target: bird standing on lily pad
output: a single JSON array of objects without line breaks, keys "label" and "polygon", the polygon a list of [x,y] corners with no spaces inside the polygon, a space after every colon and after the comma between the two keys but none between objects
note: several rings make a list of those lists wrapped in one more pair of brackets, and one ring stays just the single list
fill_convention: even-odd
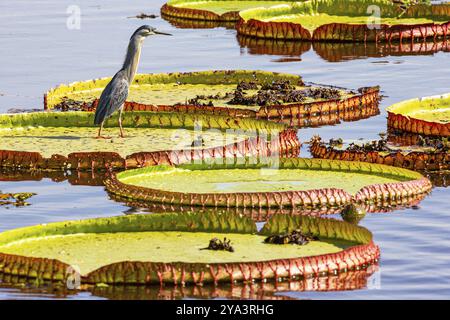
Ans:
[{"label": "bird standing on lily pad", "polygon": [[124,62],[122,68],[118,71],[107,85],[103,91],[98,102],[95,114],[94,123],[96,125],[100,125],[97,138],[109,139],[109,137],[105,137],[101,135],[104,123],[115,111],[119,110],[119,119],[120,137],[124,138],[124,133],[122,125],[122,115],[125,101],[128,95],[130,86],[136,73],[139,62],[142,44],[144,39],[148,36],[157,34],[166,35],[172,35],[170,34],[158,31],[154,28],[147,25],[143,25],[136,30],[131,37]]}]

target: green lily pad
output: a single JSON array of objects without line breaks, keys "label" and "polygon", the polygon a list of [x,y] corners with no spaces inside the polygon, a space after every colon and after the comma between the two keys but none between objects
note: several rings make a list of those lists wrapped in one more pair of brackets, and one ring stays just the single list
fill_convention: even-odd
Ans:
[{"label": "green lily pad", "polygon": [[[319,85],[306,85],[298,75],[259,71],[214,71],[162,74],[145,74],[137,75],[130,89],[129,95],[125,104],[125,111],[161,111],[216,114],[226,115],[235,118],[251,118],[274,119],[278,120],[298,118],[302,123],[310,120],[314,125],[314,118],[322,116],[326,118],[336,114],[345,113],[351,120],[353,111],[371,109],[378,109],[379,87],[361,88],[356,91]],[[110,78],[73,83],[69,85],[62,85],[48,91],[45,95],[45,109],[74,110],[85,110],[92,111],[95,107],[101,93]]]},{"label": "green lily pad", "polygon": [[[150,152],[165,150],[178,150],[210,148],[217,147],[225,145],[227,140],[231,143],[243,141],[249,136],[229,133],[226,138],[222,132],[216,132],[185,130],[181,132],[177,129],[161,129],[157,128],[137,129],[128,129],[126,138],[116,138],[109,140],[94,139],[95,129],[71,127],[63,128],[51,128],[29,128],[22,130],[13,130],[0,134],[1,140],[0,145],[0,149],[4,149],[20,151],[25,150],[32,152],[39,152],[45,157],[50,157],[55,154],[66,155],[73,152],[116,152],[123,157],[129,154],[139,152],[143,150]],[[117,129],[105,129],[103,134],[112,136],[117,135]],[[201,138],[202,142],[196,143]]]},{"label": "green lily pad", "polygon": [[[196,282],[196,275],[203,274],[204,281],[224,281],[244,279],[246,275],[243,271],[230,274],[224,268],[236,268],[232,265],[237,263],[242,267],[259,262],[264,269],[263,273],[249,275],[256,278],[270,277],[269,265],[281,263],[288,260],[310,263],[318,256],[322,259],[334,259],[332,268],[339,270],[339,263],[336,259],[349,260],[351,264],[367,264],[377,258],[378,248],[372,244],[372,236],[368,230],[339,221],[304,217],[291,218],[286,216],[276,216],[257,234],[256,225],[247,218],[226,214],[218,215],[190,214],[141,215],[63,222],[18,229],[0,233],[0,272],[20,275],[24,274],[43,278],[64,279],[69,265],[80,273],[82,282],[93,283],[179,282],[182,274],[187,282]],[[293,228],[320,238],[304,245],[277,245],[264,243],[265,236],[287,231]],[[235,252],[204,250],[212,237],[229,238],[232,242]],[[160,266],[171,273],[158,271]],[[358,251],[354,252],[354,247],[359,247]],[[336,252],[340,254],[339,258],[335,257]],[[20,261],[20,266],[14,263]]]},{"label": "green lily pad", "polygon": [[[184,192],[188,190],[192,193],[197,193],[201,194],[212,193],[261,192],[303,191],[328,188],[337,188],[342,189],[351,194],[355,194],[365,186],[374,184],[391,183],[407,181],[407,177],[392,177],[388,175],[380,175],[364,172],[331,171],[304,169],[275,169],[271,170],[249,169],[190,170],[167,167],[169,171],[160,167],[138,172],[132,173],[118,174],[118,179],[124,183],[142,187],[172,192]],[[197,182],[192,185],[192,181]]]},{"label": "green lily pad", "polygon": [[450,123],[450,93],[445,95],[439,96],[428,97],[417,99],[408,100],[403,102],[392,105],[386,109],[387,111],[395,114],[401,114],[407,117],[422,120],[444,124]]},{"label": "green lily pad", "polygon": [[[323,13],[319,12],[312,14],[308,14],[305,12],[301,12],[293,14],[289,14],[278,16],[269,17],[265,16],[260,20],[266,22],[288,22],[300,24],[305,28],[311,32],[313,32],[320,26],[332,23],[349,24],[367,24],[371,16],[366,14],[358,16],[348,15],[339,15],[332,12],[331,8],[327,8],[330,13]],[[447,19],[416,18],[399,18],[396,16],[382,16],[380,19],[380,24],[393,25],[409,25],[431,23],[442,23],[448,21]]]},{"label": "green lily pad", "polygon": [[[206,96],[217,96],[213,98],[209,98],[202,102],[207,103],[211,101],[217,106],[232,108],[259,109],[259,106],[247,106],[227,104],[226,101],[232,98],[224,98],[225,94],[234,91],[239,83],[243,81],[250,82],[255,82],[261,85],[271,83],[275,81],[289,81],[299,89],[305,88],[301,77],[297,75],[258,71],[206,71],[202,72],[175,73],[163,74],[137,74],[131,87],[127,101],[137,104],[152,106],[168,106],[189,104],[188,101],[199,95]],[[67,85],[61,85],[46,92],[46,109],[52,109],[62,102],[69,99],[80,103],[90,103],[99,98],[102,91],[111,78],[103,78],[81,82],[77,82]],[[251,89],[248,94],[255,93]]]},{"label": "green lily pad", "polygon": [[110,192],[119,196],[136,200],[177,205],[191,205],[221,207],[302,207],[343,206],[353,201],[360,202],[373,202],[416,195],[428,192],[431,187],[430,182],[418,173],[403,169],[357,162],[303,159],[281,159],[273,169],[265,168],[263,164],[257,164],[251,162],[227,165],[220,164],[181,165],[176,167],[166,166],[158,166],[121,172],[110,179],[106,180],[106,187]]},{"label": "green lily pad", "polygon": [[214,251],[200,250],[206,247],[209,241],[216,234],[197,232],[146,232],[124,233],[81,234],[50,237],[50,236],[10,244],[0,248],[1,252],[6,253],[44,258],[55,259],[71,265],[79,266],[80,273],[84,275],[106,265],[123,261],[152,261],[166,263],[177,261],[188,263],[214,263],[219,261],[224,263],[237,262],[248,262],[264,260],[285,259],[339,252],[355,244],[347,241],[314,241],[302,246],[282,246],[263,243],[265,236],[236,234],[230,233],[220,234],[220,236],[231,240],[236,252]]},{"label": "green lily pad", "polygon": [[[159,152],[178,153],[200,152],[241,145],[260,136],[261,139],[270,142],[271,138],[284,131],[285,125],[254,119],[233,119],[224,116],[183,113],[153,112],[136,112],[124,112],[123,123],[125,128],[126,138],[119,138],[117,124],[118,114],[114,115],[106,124],[105,134],[110,135],[113,139],[95,139],[98,128],[93,125],[94,114],[90,112],[40,112],[21,114],[0,114],[0,166],[27,166],[32,163],[45,168],[51,167],[60,168],[65,166],[71,161],[66,158],[78,153],[96,155],[103,153],[100,157],[111,157],[116,160],[123,159],[130,155],[145,152],[150,154]],[[58,162],[50,164],[43,159],[51,159]],[[241,149],[251,154],[248,148]]]}]

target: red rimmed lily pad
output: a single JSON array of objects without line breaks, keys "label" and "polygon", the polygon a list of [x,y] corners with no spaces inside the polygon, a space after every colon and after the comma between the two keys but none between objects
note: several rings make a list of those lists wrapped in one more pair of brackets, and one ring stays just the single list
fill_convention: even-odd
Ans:
[{"label": "red rimmed lily pad", "polygon": [[[378,108],[379,98],[379,87],[368,87],[351,90],[321,85],[313,85],[305,84],[300,76],[296,75],[271,72],[239,70],[235,71],[214,71],[160,74],[146,74],[138,75],[130,89],[128,100],[125,104],[125,111],[181,112],[225,115],[237,118],[253,118],[268,119],[278,121],[288,121],[293,118],[290,124],[303,126],[319,117],[326,118],[337,114],[339,116],[364,113],[371,113]],[[49,90],[45,95],[45,109],[69,109],[88,110],[92,111],[96,106],[97,100],[103,88],[110,78],[99,79],[65,85]]]},{"label": "red rimmed lily pad", "polygon": [[[261,38],[310,41],[376,42],[387,42],[408,40],[413,41],[422,41],[427,39],[446,38],[448,34],[448,30],[450,23],[450,5],[446,4],[411,6],[405,11],[391,1],[385,0],[313,0],[304,2],[268,8],[261,8],[244,10],[239,13],[241,18],[237,26],[238,33],[242,35]],[[374,11],[369,11],[370,7],[380,9],[380,15],[379,19],[373,16]]]},{"label": "red rimmed lily pad", "polygon": [[450,94],[444,94],[444,95],[425,97],[417,99],[413,99],[394,104],[387,108],[388,116],[388,127],[395,130],[409,133],[440,137],[450,137]]},{"label": "red rimmed lily pad", "polygon": [[310,150],[313,157],[323,159],[353,161],[360,161],[388,165],[422,171],[438,171],[449,170],[450,166],[450,154],[446,145],[442,144],[442,147],[422,145],[404,145],[392,144],[385,140],[365,141],[348,141],[344,143],[338,143],[334,142],[330,143],[323,142],[319,137],[314,137],[310,143]]},{"label": "red rimmed lily pad", "polygon": [[431,183],[419,173],[404,169],[358,162],[295,158],[297,159],[280,159],[275,167],[267,168],[267,164],[259,164],[255,162],[242,162],[228,165],[211,163],[205,163],[197,165],[165,166],[158,166],[122,172],[106,180],[105,185],[108,191],[119,196],[135,200],[173,205],[195,205],[203,207],[248,208],[273,208],[296,207],[304,208],[341,207],[351,203],[375,203],[385,200],[406,198],[428,193],[431,188]]},{"label": "red rimmed lily pad", "polygon": [[[231,158],[251,156],[269,157],[276,154],[294,155],[298,153],[299,144],[295,130],[287,129],[285,125],[254,119],[234,119],[226,116],[165,112],[126,112],[123,119],[127,132],[126,138],[96,139],[92,112],[66,112],[38,112],[22,114],[0,114],[0,167],[24,169],[53,169],[57,170],[70,169],[91,170],[120,169],[158,164],[167,164],[197,161],[214,158]],[[114,117],[107,125],[111,135],[118,133],[110,126],[118,120]]]}]

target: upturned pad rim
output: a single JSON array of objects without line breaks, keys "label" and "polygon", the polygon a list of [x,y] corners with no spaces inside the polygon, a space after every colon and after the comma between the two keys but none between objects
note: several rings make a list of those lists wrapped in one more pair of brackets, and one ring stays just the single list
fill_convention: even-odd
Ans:
[{"label": "upturned pad rim", "polygon": [[373,151],[358,151],[342,149],[342,150],[331,147],[319,139],[315,139],[310,143],[309,150],[314,158],[350,161],[359,161],[363,162],[381,164],[414,170],[430,172],[436,172],[448,170],[450,169],[450,153],[442,151],[435,152],[415,151],[404,153],[399,150],[393,150],[389,152]]},{"label": "upturned pad rim", "polygon": [[[333,273],[369,265],[379,258],[379,248],[373,243],[371,232],[365,228],[337,220],[285,215],[279,215],[272,217],[260,232],[256,232],[256,224],[248,218],[232,214],[171,213],[167,214],[137,215],[59,222],[16,229],[0,233],[0,246],[17,241],[51,235],[67,235],[81,233],[97,233],[155,231],[211,232],[213,234],[223,232],[266,235],[300,229],[305,232],[327,239],[346,240],[356,243],[340,252],[307,257],[249,262],[221,263],[194,263],[172,262],[167,263],[151,262],[125,261],[103,266],[80,277],[82,283],[140,284],[161,283],[170,283],[177,284],[190,283],[244,281],[286,277],[291,278],[297,276],[303,277],[325,273]],[[73,271],[71,266],[59,260],[16,255],[0,252],[0,272],[24,277],[63,281],[72,276]]]},{"label": "upturned pad rim", "polygon": [[[450,122],[444,123],[437,121],[426,120],[415,117],[409,113],[419,109],[421,110],[429,108],[432,103],[436,100],[439,104],[439,100],[450,104],[450,93],[439,95],[437,95],[411,99],[399,102],[392,105],[387,108],[388,116],[388,127],[400,131],[430,136],[443,137],[450,137]],[[450,109],[450,106],[441,106],[438,108],[433,108],[433,110],[437,110],[441,108]]]},{"label": "upturned pad rim", "polygon": [[[326,116],[331,113],[345,113],[348,118],[352,118],[351,111],[363,109],[373,110],[368,113],[375,113],[378,109],[380,87],[376,86],[363,87],[350,91],[347,96],[336,99],[319,99],[309,102],[297,102],[275,105],[262,106],[257,109],[249,108],[232,108],[227,105],[213,106],[200,106],[187,104],[163,105],[154,105],[129,101],[125,101],[124,111],[178,112],[183,113],[196,113],[220,115],[236,118],[255,118],[268,120],[283,121],[283,119],[306,118],[312,118],[321,115]],[[162,84],[182,82],[188,84],[221,84],[228,83],[237,84],[241,81],[253,81],[257,76],[262,83],[277,80],[288,80],[292,83],[304,84],[301,76],[293,74],[255,70],[215,70],[211,71],[181,72],[170,73],[137,74],[133,84],[149,84],[158,83]],[[75,82],[68,84],[61,84],[54,88],[49,89],[44,95],[44,109],[53,109],[65,95],[78,91],[97,89],[103,88],[111,78],[106,77],[97,79]],[[90,111],[95,109],[97,101],[90,101],[84,108]],[[354,117],[358,119],[358,111]]]},{"label": "upturned pad rim", "polygon": [[[218,147],[176,150],[165,150],[150,152],[143,151],[123,156],[115,152],[73,152],[66,155],[54,154],[48,158],[44,157],[40,152],[31,152],[27,150],[0,150],[0,167],[10,168],[56,170],[68,169],[85,170],[101,170],[134,168],[158,164],[177,164],[185,162],[200,161],[211,158],[223,159],[250,156],[266,157],[275,154],[292,155],[298,153],[299,143],[295,130],[288,129],[288,125],[250,118],[233,119],[222,115],[210,115],[194,113],[134,111],[136,112],[125,112],[123,120],[125,126],[167,128],[194,128],[201,121],[203,129],[225,129],[249,130],[256,133],[238,142],[229,143]],[[45,126],[57,126],[93,127],[93,113],[89,112],[77,111],[73,112],[42,112],[11,114],[0,114],[0,130],[8,130],[12,127]],[[277,133],[279,137],[269,141],[267,133]]]},{"label": "upturned pad rim", "polygon": [[[428,193],[432,187],[430,181],[419,173],[406,169],[383,165],[359,162],[318,159],[294,158],[279,159],[279,168],[290,168],[320,170],[340,170],[358,172],[375,172],[408,178],[408,180],[390,183],[368,185],[353,195],[341,189],[329,188],[301,191],[259,192],[225,193],[197,193],[166,191],[129,184],[120,181],[121,176],[133,174],[141,174],[151,170],[158,170],[158,167],[125,171],[117,175],[113,175],[104,181],[107,191],[120,197],[152,203],[161,203],[171,205],[210,207],[243,208],[281,208],[298,207],[307,208],[342,207],[352,202],[363,203],[375,203],[390,200],[396,200],[404,198],[409,198]],[[225,168],[231,169],[235,168],[250,169],[266,167],[268,163],[260,163],[248,159],[237,164],[209,163],[182,165],[177,167],[193,170],[211,170]]]}]

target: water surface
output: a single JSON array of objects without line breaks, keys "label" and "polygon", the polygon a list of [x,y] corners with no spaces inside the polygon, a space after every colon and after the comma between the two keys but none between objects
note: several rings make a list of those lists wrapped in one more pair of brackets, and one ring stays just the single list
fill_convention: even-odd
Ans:
[{"label": "water surface", "polygon": [[[142,20],[126,18],[141,13],[158,13],[163,0],[141,1],[76,1],[81,10],[81,30],[71,30],[66,27],[67,9],[74,1],[39,0],[31,2],[22,0],[0,2],[0,113],[12,108],[42,109],[42,93],[56,84],[114,75],[121,65],[128,39],[133,30],[145,22],[170,33],[175,37],[154,37],[147,39],[144,45],[139,73],[157,72],[190,71],[214,69],[257,69],[301,74],[305,81],[354,88],[363,86],[380,85],[384,96],[380,115],[358,122],[345,122],[332,126],[299,130],[299,138],[304,141],[319,133],[325,140],[334,137],[376,139],[379,133],[386,130],[386,107],[393,103],[416,97],[441,94],[450,91],[450,56],[447,43],[422,46],[430,49],[417,52],[395,48],[358,46],[341,51],[319,51],[307,45],[296,51],[289,45],[275,50],[264,46],[257,50],[240,46],[234,30],[222,28],[208,29],[178,29],[162,19]],[[328,299],[418,299],[428,298],[445,299],[450,298],[450,188],[436,187],[430,195],[416,207],[385,214],[369,214],[359,223],[372,231],[376,242],[381,247],[381,258],[378,271],[371,272],[370,279],[349,278],[344,281],[353,291],[304,292],[293,287],[287,287],[274,295],[299,299],[309,298]],[[39,194],[30,199],[31,206],[19,208],[0,208],[0,231],[24,226],[63,220],[110,216],[139,211],[108,199],[103,187],[72,185],[67,181],[58,182],[45,178],[40,181],[0,182],[0,190],[4,192],[35,192]],[[180,292],[158,292],[159,288],[95,290],[91,292],[69,292],[67,296],[56,293],[0,287],[0,299],[46,298],[65,297],[79,299],[92,299],[104,297],[158,298],[163,296],[184,297]],[[218,296],[233,298],[229,291],[219,291]],[[325,288],[316,282],[306,288]],[[308,156],[307,148],[303,147],[302,154]],[[53,177],[57,181],[62,181],[64,177]],[[210,297],[198,294],[193,297]],[[248,289],[238,287],[242,292]]]}]

